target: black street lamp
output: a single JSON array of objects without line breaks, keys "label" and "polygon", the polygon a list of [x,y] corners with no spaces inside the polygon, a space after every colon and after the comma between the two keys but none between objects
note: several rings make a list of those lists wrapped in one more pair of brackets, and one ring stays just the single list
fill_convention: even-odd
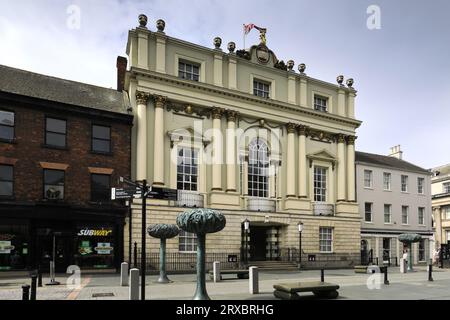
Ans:
[{"label": "black street lamp", "polygon": [[299,256],[298,269],[301,270],[301,263],[302,245],[302,239],[303,223],[301,222],[299,222],[297,226],[298,227],[299,237]]},{"label": "black street lamp", "polygon": [[245,261],[245,267],[247,267],[248,263],[248,235],[250,223],[250,221],[246,218],[244,221],[245,245],[245,253],[244,257]]}]

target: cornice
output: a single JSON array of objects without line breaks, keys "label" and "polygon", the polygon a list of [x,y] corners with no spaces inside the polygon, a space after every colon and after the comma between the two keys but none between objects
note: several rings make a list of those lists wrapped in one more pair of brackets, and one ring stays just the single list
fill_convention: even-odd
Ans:
[{"label": "cornice", "polygon": [[132,76],[136,77],[140,76],[160,81],[174,84],[178,86],[183,86],[217,94],[237,99],[268,106],[275,107],[292,112],[310,116],[320,119],[326,119],[334,122],[352,126],[356,129],[362,124],[362,121],[347,118],[317,111],[307,108],[275,100],[258,97],[250,94],[208,84],[204,83],[185,80],[179,78],[171,75],[164,74],[142,69],[133,66],[130,71]]}]

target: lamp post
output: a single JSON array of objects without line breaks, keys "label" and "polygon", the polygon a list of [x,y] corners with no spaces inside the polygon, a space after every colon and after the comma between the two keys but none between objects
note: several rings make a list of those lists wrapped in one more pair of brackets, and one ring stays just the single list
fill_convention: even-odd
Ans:
[{"label": "lamp post", "polygon": [[301,263],[302,245],[302,239],[303,223],[301,222],[299,222],[297,226],[298,227],[299,237],[299,258],[298,269],[301,270]]},{"label": "lamp post", "polygon": [[244,220],[244,224],[245,240],[245,253],[244,257],[245,261],[245,267],[249,266],[248,265],[248,234],[250,222],[247,218]]}]

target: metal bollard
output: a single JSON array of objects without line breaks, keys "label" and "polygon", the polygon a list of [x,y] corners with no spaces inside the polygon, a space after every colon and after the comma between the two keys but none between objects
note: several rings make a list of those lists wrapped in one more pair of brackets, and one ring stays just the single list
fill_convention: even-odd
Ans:
[{"label": "metal bollard", "polygon": [[28,301],[29,299],[29,294],[30,296],[29,290],[30,292],[30,286],[28,285],[22,285],[22,300],[24,300]]},{"label": "metal bollard", "polygon": [[321,282],[324,282],[324,269],[321,269]]},{"label": "metal bollard", "polygon": [[388,267],[385,267],[384,274],[384,283],[385,285],[389,285],[388,274]]},{"label": "metal bollard", "polygon": [[254,266],[249,268],[249,290],[250,294],[258,294],[259,292],[259,278],[258,267],[254,267]]},{"label": "metal bollard", "polygon": [[432,265],[433,265],[432,261],[429,262],[428,271],[428,281],[434,281],[433,277],[432,276]]},{"label": "metal bollard", "polygon": [[35,273],[31,275],[31,289],[30,300],[36,300],[37,290],[37,274]]},{"label": "metal bollard", "polygon": [[133,267],[136,268],[137,268],[137,242],[134,242],[134,248],[133,252],[134,254],[133,256],[134,260]]},{"label": "metal bollard", "polygon": [[129,271],[128,264],[127,262],[123,262],[121,265],[121,271],[120,286],[128,286],[129,284]]},{"label": "metal bollard", "polygon": [[219,261],[215,261],[214,263],[213,261],[213,281],[216,283],[221,281],[220,263]]},{"label": "metal bollard", "polygon": [[40,266],[38,268],[38,287],[42,287],[43,286],[42,283],[42,272]]},{"label": "metal bollard", "polygon": [[129,296],[129,300],[139,300],[139,269],[134,268],[130,270],[130,277]]}]

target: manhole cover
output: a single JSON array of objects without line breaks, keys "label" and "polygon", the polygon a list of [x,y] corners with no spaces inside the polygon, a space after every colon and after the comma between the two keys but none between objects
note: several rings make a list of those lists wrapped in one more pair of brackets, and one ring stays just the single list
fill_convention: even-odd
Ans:
[{"label": "manhole cover", "polygon": [[93,293],[92,296],[93,298],[102,297],[112,297],[115,295],[112,293]]}]

